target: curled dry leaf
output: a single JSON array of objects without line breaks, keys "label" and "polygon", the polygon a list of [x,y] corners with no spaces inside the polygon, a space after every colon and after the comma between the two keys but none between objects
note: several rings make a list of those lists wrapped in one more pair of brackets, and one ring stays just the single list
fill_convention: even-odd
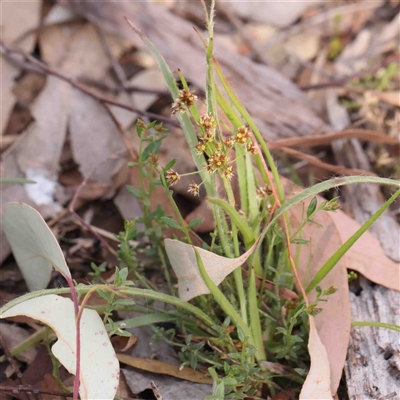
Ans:
[{"label": "curled dry leaf", "polygon": [[194,247],[197,249],[203,262],[205,268],[208,274],[214,283],[218,285],[234,270],[242,265],[252,253],[254,249],[254,245],[245,253],[237,258],[227,258],[213,253],[204,249],[181,242],[177,240],[165,239],[165,248],[173,269],[178,278],[179,296],[182,300],[188,301],[197,296],[210,293],[200,274],[197,263]]},{"label": "curled dry leaf", "polygon": [[[117,390],[119,379],[119,364],[105,328],[100,317],[95,310],[84,309],[80,322],[81,328],[81,335],[80,339],[81,351],[80,363],[81,367],[79,392],[82,399],[113,399]],[[70,299],[55,295],[38,297],[19,303],[1,313],[1,319],[18,315],[22,315],[39,320],[52,328],[58,337],[58,341],[52,346],[52,352],[70,373],[75,374],[76,360],[76,329],[74,307],[73,303]]]},{"label": "curled dry leaf", "polygon": [[51,271],[53,267],[64,276],[71,279],[71,275],[69,269],[66,264],[62,251],[57,241],[52,232],[42,217],[34,208],[22,203],[9,203],[5,208],[2,218],[2,226],[4,231],[13,251],[15,258],[29,289],[34,290],[45,289],[50,279]]}]

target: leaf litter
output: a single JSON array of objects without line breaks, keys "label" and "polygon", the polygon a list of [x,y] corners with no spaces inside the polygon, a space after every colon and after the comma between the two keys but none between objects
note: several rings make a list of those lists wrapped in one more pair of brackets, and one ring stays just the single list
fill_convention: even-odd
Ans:
[{"label": "leaf litter", "polygon": [[[121,159],[106,165],[102,168],[96,168],[100,159],[104,159],[115,151],[124,149],[114,125],[108,122],[102,107],[97,102],[74,90],[70,90],[66,84],[49,77],[45,89],[35,102],[31,110],[37,123],[26,130],[24,140],[8,154],[8,158],[3,159],[3,167],[5,171],[11,171],[16,176],[33,176],[40,182],[41,177],[45,178],[44,183],[49,182],[54,185],[49,189],[47,198],[53,206],[53,210],[41,208],[45,216],[54,215],[58,209],[56,197],[58,166],[68,127],[72,135],[73,149],[73,158],[77,161],[84,176],[95,170],[94,180],[111,184],[125,160]],[[295,134],[309,135],[308,139],[312,139],[318,126],[322,132],[332,131],[317,115],[303,96],[295,87],[266,68],[263,70],[243,58],[233,54],[225,55],[225,50],[221,50],[221,62],[227,70],[233,67],[228,64],[229,57],[236,61],[235,65],[245,66],[259,77],[255,81],[268,81],[270,85],[282,92],[277,96],[269,96],[264,93],[258,98],[254,97],[248,106],[252,114],[258,117],[260,124],[271,138],[282,140],[296,139]],[[107,73],[110,67],[109,60],[104,56],[91,27],[75,28],[65,35],[66,30],[71,29],[57,25],[49,27],[39,35],[39,39],[43,58],[52,65],[58,65],[67,73],[74,75],[94,75],[97,80],[108,79]],[[201,85],[204,73],[198,71],[199,63],[193,62],[201,54],[201,46],[184,36],[184,32],[190,32],[190,24],[175,17],[172,13],[161,8],[161,16],[157,19],[153,5],[146,6],[138,5],[145,18],[141,21],[134,20],[166,54],[172,65],[179,64],[189,76],[193,75],[195,82]],[[338,269],[340,278],[332,275],[333,286],[340,287],[341,292],[347,284],[346,268],[356,270],[375,282],[398,290],[398,263],[388,259],[375,238],[367,233],[348,253],[344,264],[339,264],[331,273]],[[326,313],[332,313],[333,321],[340,315],[347,315],[349,304],[334,294],[324,306],[324,312],[315,318],[316,331],[312,328],[312,335],[319,335],[328,355],[330,374],[332,393],[334,393],[342,370],[341,363],[346,351],[348,338],[344,338],[334,358],[333,356],[334,340],[341,341],[330,337],[327,333],[330,329],[326,322],[318,324]],[[310,242],[314,245],[321,236],[331,235],[332,241],[343,242],[351,235],[349,227],[356,230],[357,226],[354,221],[339,211],[334,214],[330,213],[320,222],[327,232],[321,235],[321,231],[314,227],[316,232],[307,232],[308,226],[304,229],[303,233],[315,239]],[[131,14],[131,9],[124,6],[116,7],[107,15],[94,4],[90,5],[80,3],[80,11],[106,29],[121,34],[121,28],[132,43],[136,40],[131,31],[122,24],[113,23],[117,14],[126,11]],[[26,201],[37,207],[41,201],[35,194],[19,187],[12,187],[7,194],[3,191],[3,199]],[[255,94],[253,84],[248,82],[251,75],[240,74],[234,69],[230,77],[237,85],[238,92],[243,94],[242,98],[246,101],[246,95]],[[285,103],[284,109],[293,114],[301,115],[301,121],[296,121],[290,128],[271,124],[273,113],[284,122],[286,117],[276,111],[283,106],[280,100]],[[73,107],[57,106],[62,99],[54,97],[63,86],[63,91],[74,98]],[[320,244],[315,251],[313,259],[319,258],[319,265],[323,264],[323,257],[329,256],[327,247]],[[168,33],[162,36],[159,32],[153,33],[144,21],[156,20],[158,21],[156,29]],[[55,115],[44,111],[49,108],[55,111],[59,110],[60,121],[69,121],[57,126],[52,121]],[[391,104],[393,96],[389,92],[376,92],[377,97]],[[121,43],[113,47],[117,59],[129,46]],[[346,316],[345,320],[338,330],[347,337],[350,318]],[[314,264],[306,261],[302,264],[307,266],[304,276],[310,276]],[[81,68],[80,61],[82,56],[91,55],[95,58],[87,57],[86,70]],[[53,23],[65,17],[68,19],[72,16],[62,12],[54,17]],[[341,314],[331,310],[332,303],[337,303],[342,307]],[[54,40],[64,35],[62,46],[54,46]],[[179,40],[178,51],[172,46],[164,46],[175,40]],[[185,49],[195,57],[186,59],[181,58]],[[84,149],[95,149],[94,144],[99,144],[98,152],[85,153]],[[42,106],[43,111],[34,111],[40,109],[41,96],[50,106]],[[39,163],[39,169],[31,171],[28,166],[32,163]],[[47,149],[50,143],[55,150],[48,154],[40,149]],[[265,100],[266,96],[277,104],[277,110]],[[124,125],[128,127],[134,116],[127,116]],[[306,245],[302,245],[301,258],[307,253]],[[174,27],[175,31],[161,28],[167,24]],[[299,124],[302,131],[295,133],[295,128]],[[147,102],[143,101],[145,109],[151,102],[150,98]],[[321,357],[321,369],[325,364],[324,357]],[[83,43],[82,47],[77,44],[74,49],[74,41]],[[300,214],[291,216],[297,222]],[[185,40],[192,44],[191,48],[184,44]],[[288,96],[293,103],[291,107],[288,106]],[[38,127],[48,128],[46,137],[46,128],[42,133]],[[389,26],[385,31],[390,39]],[[5,75],[8,85],[12,80]],[[34,156],[43,153],[44,157],[38,158]],[[49,132],[58,132],[51,138]],[[315,350],[322,351],[318,343]],[[313,352],[310,348],[312,361],[313,370]],[[85,157],[96,153],[97,157]],[[33,144],[29,148],[24,142]],[[50,34],[51,31],[55,32],[52,39]],[[128,99],[125,94],[119,98]],[[141,46],[140,42],[135,42],[136,46]],[[42,191],[47,192],[45,184]],[[90,121],[85,119],[91,114]],[[364,252],[366,247],[370,253]],[[32,26],[38,26],[36,21]],[[2,108],[3,113],[8,108]],[[271,110],[271,115],[265,112]],[[357,204],[351,207],[361,207]],[[119,115],[123,122],[124,117]],[[50,86],[51,90],[45,91]],[[365,262],[366,256],[369,262]],[[104,192],[98,195],[103,196]]]}]

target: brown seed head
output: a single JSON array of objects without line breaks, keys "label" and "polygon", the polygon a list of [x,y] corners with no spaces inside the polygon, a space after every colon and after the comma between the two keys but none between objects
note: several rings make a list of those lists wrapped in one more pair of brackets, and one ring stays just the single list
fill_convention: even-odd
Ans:
[{"label": "brown seed head", "polygon": [[250,137],[250,131],[248,127],[244,126],[240,128],[239,127],[237,133],[234,139],[235,139],[236,142],[241,144],[245,144]]},{"label": "brown seed head", "polygon": [[189,183],[188,192],[194,195],[195,196],[199,196],[199,185],[195,184],[197,183],[192,182],[190,185]]},{"label": "brown seed head", "polygon": [[178,173],[172,169],[169,169],[166,174],[166,178],[170,186],[172,186],[176,184],[180,179],[180,177]]}]

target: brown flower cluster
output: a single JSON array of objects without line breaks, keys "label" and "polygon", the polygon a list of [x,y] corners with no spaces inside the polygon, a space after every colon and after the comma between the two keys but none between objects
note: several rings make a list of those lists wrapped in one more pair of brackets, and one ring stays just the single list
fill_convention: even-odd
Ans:
[{"label": "brown flower cluster", "polygon": [[198,125],[204,129],[205,133],[205,135],[209,135],[213,137],[214,137],[215,131],[217,124],[215,119],[213,115],[211,114],[204,114],[202,117],[201,115]]},{"label": "brown flower cluster", "polygon": [[234,140],[236,143],[245,145],[248,152],[255,154],[257,150],[252,140],[250,131],[249,127],[245,126],[238,128],[236,135],[234,136]]},{"label": "brown flower cluster", "polygon": [[178,183],[180,179],[180,177],[179,175],[175,170],[171,169],[167,171],[166,176],[167,182],[168,182],[170,186],[172,186]]},{"label": "brown flower cluster", "polygon": [[174,103],[172,105],[171,110],[171,114],[174,115],[178,112],[183,113],[187,110],[186,109],[193,105],[196,100],[197,100],[197,96],[191,90],[187,89],[184,89],[179,91],[179,93],[178,97]]},{"label": "brown flower cluster", "polygon": [[271,195],[272,195],[272,189],[268,186],[260,188],[259,187],[256,191],[257,196],[259,196],[261,198],[265,198]]}]

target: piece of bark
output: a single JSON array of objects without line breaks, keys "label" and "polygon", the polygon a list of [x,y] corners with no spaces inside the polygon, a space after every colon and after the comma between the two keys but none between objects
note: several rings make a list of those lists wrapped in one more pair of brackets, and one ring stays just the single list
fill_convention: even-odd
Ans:
[{"label": "piece of bark", "polygon": [[[390,399],[400,399],[400,332],[381,328],[357,326],[352,328],[348,353],[348,357],[345,367],[345,371],[347,382],[349,400]],[[352,315],[358,321],[379,321],[400,325],[400,320],[399,306],[400,302],[400,292],[390,290],[378,285],[373,285],[362,277],[361,282],[362,290],[359,296],[350,292]]]},{"label": "piece of bark", "polygon": [[[246,107],[265,138],[269,141],[279,138],[311,135],[317,133],[327,132],[329,128],[327,124],[320,119],[310,100],[297,87],[280,73],[267,66],[258,64],[242,55],[228,49],[219,43],[216,36],[215,43],[215,55],[223,70],[242,102]],[[104,29],[129,39],[137,47],[145,49],[143,42],[127,23],[124,18],[128,19],[146,35],[154,44],[166,60],[173,72],[180,68],[186,78],[203,90],[205,86],[206,67],[204,46],[192,28],[192,24],[176,16],[162,6],[148,2],[123,2],[119,1],[104,3],[74,1],[73,5],[76,11],[84,15],[88,20],[99,25]]]}]

